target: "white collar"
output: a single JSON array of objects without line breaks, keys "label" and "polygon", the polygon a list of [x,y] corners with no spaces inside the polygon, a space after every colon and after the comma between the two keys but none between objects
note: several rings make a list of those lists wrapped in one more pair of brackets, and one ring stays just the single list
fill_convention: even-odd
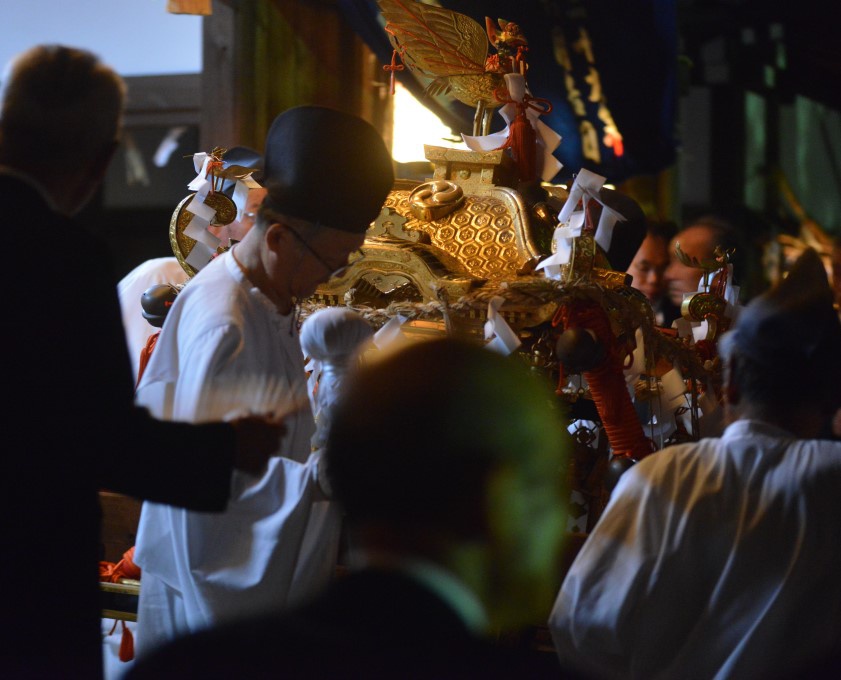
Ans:
[{"label": "white collar", "polygon": [[752,419],[740,419],[733,422],[726,427],[724,432],[721,438],[735,438],[755,436],[765,436],[780,439],[797,439],[796,435],[789,431],[774,424],[764,421]]}]

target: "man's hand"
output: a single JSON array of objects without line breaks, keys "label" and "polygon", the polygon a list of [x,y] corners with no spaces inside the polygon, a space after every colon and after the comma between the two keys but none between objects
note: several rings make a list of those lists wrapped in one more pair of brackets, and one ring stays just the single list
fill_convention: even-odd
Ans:
[{"label": "man's hand", "polygon": [[278,455],[281,439],[287,429],[284,423],[284,416],[244,416],[231,421],[236,433],[236,450],[234,460],[234,467],[239,470],[258,477],[265,471],[269,456]]}]

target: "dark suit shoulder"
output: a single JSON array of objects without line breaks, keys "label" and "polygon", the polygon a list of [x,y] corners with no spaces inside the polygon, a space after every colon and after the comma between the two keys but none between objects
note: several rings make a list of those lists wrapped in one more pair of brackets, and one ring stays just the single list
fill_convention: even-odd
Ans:
[{"label": "dark suit shoulder", "polygon": [[130,678],[175,678],[189,672],[213,678],[247,677],[251,678],[278,677],[302,679],[315,678],[492,678],[563,678],[555,658],[502,647],[470,634],[455,612],[441,599],[412,579],[394,572],[367,571],[342,578],[317,599],[289,612],[222,627],[180,640],[136,666]]}]

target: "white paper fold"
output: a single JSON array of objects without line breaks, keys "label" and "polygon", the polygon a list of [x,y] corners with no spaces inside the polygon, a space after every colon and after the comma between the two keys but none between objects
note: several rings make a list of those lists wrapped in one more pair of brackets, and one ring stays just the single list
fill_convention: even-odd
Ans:
[{"label": "white paper fold", "polygon": [[196,241],[188,256],[184,259],[188,264],[198,271],[202,269],[207,265],[214,255],[216,251],[210,248],[200,241]]},{"label": "white paper fold", "polygon": [[490,350],[505,355],[509,355],[521,345],[520,339],[498,312],[505,300],[500,296],[495,296],[489,301],[486,321],[484,327],[485,340],[490,341],[484,346]]},{"label": "white paper fold", "polygon": [[238,179],[235,185],[232,199],[237,208],[237,219],[242,220],[244,211],[247,204],[248,195],[251,189],[260,188],[261,186],[257,181],[252,178],[252,174],[249,174],[244,177]]},{"label": "white paper fold", "polygon": [[605,205],[602,201],[594,197],[602,206],[601,214],[594,238],[596,242],[603,250],[606,254],[610,248],[613,233],[616,222],[626,221],[625,217],[619,213]]},{"label": "white paper fold", "polygon": [[569,263],[573,240],[580,236],[584,222],[584,213],[579,211],[571,216],[568,224],[557,227],[553,235],[554,253],[536,265],[536,270],[542,270],[547,278],[558,280],[561,278],[561,267]]},{"label": "white paper fold", "polygon": [[645,365],[645,350],[644,339],[641,328],[636,328],[635,337],[636,346],[632,354],[632,362],[630,366],[623,371],[625,378],[627,384],[634,386],[639,379],[640,375],[646,370]]},{"label": "white paper fold", "polygon": [[395,343],[403,340],[403,335],[401,327],[407,318],[398,315],[392,318],[385,324],[374,334],[373,339],[374,344],[379,350],[383,350],[391,346]]},{"label": "white paper fold", "polygon": [[509,131],[507,125],[502,131],[482,136],[474,136],[462,134],[462,138],[464,142],[470,150],[483,152],[498,149],[506,143],[508,137]]},{"label": "white paper fold", "polygon": [[[535,130],[538,151],[542,158],[539,174],[543,181],[549,181],[558,173],[563,166],[553,153],[562,141],[562,137],[540,120],[540,111],[527,107],[526,112],[527,119]],[[501,148],[507,142],[510,132],[510,126],[518,112],[517,104],[509,103],[500,108],[500,114],[506,122],[506,126],[502,131],[481,136],[474,136],[462,134],[462,139],[469,149],[475,151],[489,151]],[[513,101],[521,103],[529,92],[525,79],[521,74],[512,74],[505,74],[505,79],[509,95]]]},{"label": "white paper fold", "polygon": [[678,368],[675,367],[662,376],[660,380],[660,398],[663,409],[668,412],[672,412],[679,407],[685,405],[686,386],[682,374]]},{"label": "white paper fold", "polygon": [[586,203],[586,197],[597,195],[598,192],[605,182],[606,178],[590,171],[586,169],[581,169],[577,175],[569,192],[568,198],[561,210],[558,217],[559,222],[564,223],[568,222],[570,217],[582,200]]},{"label": "white paper fold", "polygon": [[214,252],[220,246],[221,240],[207,230],[209,223],[199,216],[194,216],[185,228],[183,233],[187,236],[205,245]]},{"label": "white paper fold", "polygon": [[206,177],[209,163],[211,162],[211,157],[204,153],[194,154],[194,166],[201,162],[197,169],[197,176],[188,184],[188,188],[193,191],[206,194],[210,187],[210,183]]},{"label": "white paper fold", "polygon": [[197,194],[186,207],[186,210],[203,219],[208,224],[212,223],[213,218],[215,217],[216,211],[212,208],[200,200],[201,196]]}]

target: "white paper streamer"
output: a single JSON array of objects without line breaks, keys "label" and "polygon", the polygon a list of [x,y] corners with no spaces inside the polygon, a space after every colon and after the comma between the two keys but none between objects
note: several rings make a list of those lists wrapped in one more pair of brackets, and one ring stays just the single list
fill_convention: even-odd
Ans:
[{"label": "white paper streamer", "polygon": [[204,178],[206,174],[206,166],[209,161],[209,155],[205,152],[197,152],[193,154],[193,158],[194,168],[197,174]]},{"label": "white paper streamer", "polygon": [[[636,328],[635,337],[636,346],[632,355],[633,359],[631,365],[623,371],[625,378],[627,384],[633,387],[638,380],[640,376],[645,370],[645,350],[644,339],[641,328]],[[634,395],[632,391],[631,395],[633,400]]]},{"label": "white paper streamer", "polygon": [[675,367],[662,376],[660,380],[660,386],[661,390],[660,397],[661,404],[664,411],[672,412],[679,407],[685,405],[685,401],[686,386],[682,374],[678,368]]},{"label": "white paper streamer", "polygon": [[627,220],[623,215],[608,207],[598,197],[592,197],[601,204],[602,208],[594,239],[606,254],[610,248],[613,233],[616,222],[622,222]]},{"label": "white paper streamer", "polygon": [[491,340],[484,346],[490,350],[505,355],[509,355],[521,345],[521,341],[498,311],[506,299],[500,296],[495,296],[489,301],[487,314],[488,318],[484,326],[485,340]]},{"label": "white paper streamer", "polygon": [[200,241],[196,241],[188,256],[184,259],[188,264],[198,271],[204,268],[212,258],[216,251],[210,248]]},{"label": "white paper streamer", "polygon": [[232,199],[237,208],[237,219],[241,221],[247,204],[248,195],[251,189],[260,188],[261,186],[257,181],[252,178],[252,174],[249,174],[244,177],[238,179],[235,185]]},{"label": "white paper streamer", "polygon": [[564,223],[568,222],[570,217],[584,197],[596,195],[605,182],[606,178],[596,174],[586,169],[581,169],[577,175],[570,190],[568,198],[560,212],[558,218],[559,222]]},{"label": "white paper streamer", "polygon": [[694,342],[698,343],[697,342],[706,338],[709,330],[709,326],[707,320],[703,320],[700,322],[696,324],[698,325],[693,325],[692,332]]},{"label": "white paper streamer", "polygon": [[197,171],[197,176],[188,184],[188,188],[194,191],[198,191],[199,187],[203,182],[207,182],[207,168],[212,158],[203,152],[194,154],[193,158],[195,167]]},{"label": "white paper streamer", "polygon": [[199,195],[196,195],[186,207],[186,210],[201,218],[206,222],[210,224],[215,216],[216,211],[199,200]]},{"label": "white paper streamer", "polygon": [[208,223],[198,216],[194,216],[185,228],[183,234],[206,246],[214,252],[219,246],[221,242],[217,237],[207,230]]},{"label": "white paper streamer", "polygon": [[522,74],[516,73],[508,73],[503,76],[510,96],[515,102],[522,103],[524,98],[528,91],[525,78]]},{"label": "white paper streamer", "polygon": [[[540,112],[529,107],[526,110],[526,117],[536,132],[536,143],[542,158],[541,168],[539,173],[543,181],[549,181],[558,173],[563,166],[552,153],[562,141],[562,137],[540,120]],[[507,142],[510,132],[510,125],[518,113],[518,106],[510,103],[503,106],[500,110],[500,114],[506,122],[506,127],[500,132],[479,136],[474,136],[462,134],[463,141],[470,150],[477,151],[489,151],[499,149]],[[521,74],[509,74],[504,75],[510,98],[514,101],[522,103],[525,96],[529,94],[525,79]]]},{"label": "white paper streamer", "polygon": [[373,341],[375,345],[379,350],[383,350],[404,339],[401,327],[407,318],[398,315],[392,318],[385,324],[374,334]]},{"label": "white paper streamer", "polygon": [[483,152],[498,149],[506,143],[509,133],[507,125],[502,131],[482,136],[474,136],[462,134],[462,138],[464,142],[470,150]]},{"label": "white paper streamer", "polygon": [[536,265],[536,270],[543,270],[546,277],[557,280],[561,279],[561,266],[568,264],[571,254],[573,239],[580,236],[584,221],[584,213],[579,211],[571,216],[569,224],[558,226],[553,235],[554,253]]}]

